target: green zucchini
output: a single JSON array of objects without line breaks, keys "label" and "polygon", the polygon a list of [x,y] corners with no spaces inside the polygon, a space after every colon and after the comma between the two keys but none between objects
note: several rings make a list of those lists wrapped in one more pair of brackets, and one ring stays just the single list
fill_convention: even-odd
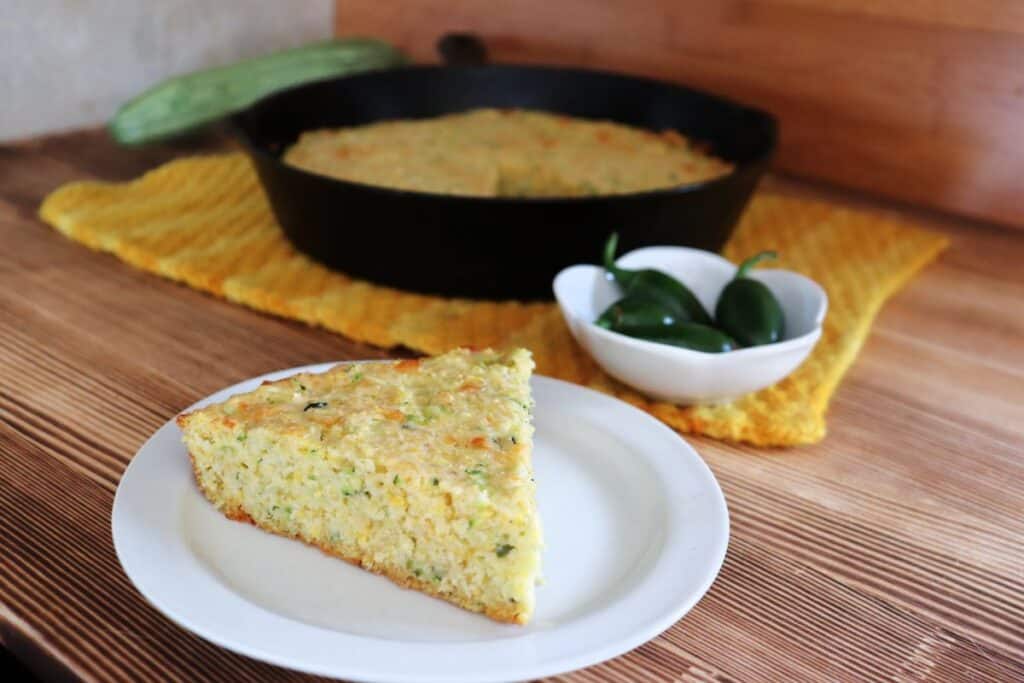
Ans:
[{"label": "green zucchini", "polygon": [[113,138],[121,144],[134,145],[171,137],[191,130],[242,109],[269,93],[306,82],[363,71],[397,66],[406,63],[404,55],[394,47],[382,41],[368,38],[345,38],[321,42],[244,61],[231,65],[188,74],[169,79],[124,104],[110,122],[109,129]]}]

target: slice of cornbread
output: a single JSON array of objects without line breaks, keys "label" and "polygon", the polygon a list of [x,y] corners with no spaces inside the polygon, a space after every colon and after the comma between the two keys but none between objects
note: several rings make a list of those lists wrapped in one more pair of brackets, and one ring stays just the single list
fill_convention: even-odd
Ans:
[{"label": "slice of cornbread", "polygon": [[270,532],[297,538],[389,579],[501,621],[525,623],[532,613],[542,543],[531,461],[532,430],[529,379],[534,364],[528,350],[503,352],[457,350],[431,359],[340,365],[323,374],[298,374],[178,418],[200,490],[229,518],[250,522]]}]

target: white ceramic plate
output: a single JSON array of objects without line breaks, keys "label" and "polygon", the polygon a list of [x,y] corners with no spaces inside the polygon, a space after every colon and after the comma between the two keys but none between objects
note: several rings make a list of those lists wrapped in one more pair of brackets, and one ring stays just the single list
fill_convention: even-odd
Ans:
[{"label": "white ceramic plate", "polygon": [[[648,415],[616,399],[567,383],[535,376],[532,386],[536,402],[534,463],[546,544],[543,560],[545,582],[538,588],[536,613],[529,626],[503,625],[393,584],[309,547],[224,518],[202,497],[194,483],[178,427],[169,421],[142,447],[122,477],[114,503],[112,525],[116,553],[128,577],[155,607],[181,626],[221,646],[258,659],[310,673],[366,681],[477,683],[535,678],[580,668],[617,656],[658,635],[686,613],[710,587],[724,559],[728,538],[728,513],[721,490],[707,466],[678,435]],[[195,405],[202,406],[257,387],[263,379],[278,379],[300,371],[323,372],[331,363],[272,373],[225,389]]]}]

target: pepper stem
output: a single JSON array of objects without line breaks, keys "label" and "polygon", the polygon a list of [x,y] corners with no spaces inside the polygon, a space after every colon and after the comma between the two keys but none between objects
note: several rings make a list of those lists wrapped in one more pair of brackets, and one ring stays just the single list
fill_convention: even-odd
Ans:
[{"label": "pepper stem", "polygon": [[763,260],[770,259],[777,259],[777,254],[775,251],[767,250],[750,257],[741,263],[733,279],[740,279],[746,276],[750,269]]},{"label": "pepper stem", "polygon": [[[623,271],[615,264],[615,256],[617,249],[619,237],[617,233],[612,233],[609,237],[604,248],[603,259],[604,268],[615,280],[620,281]],[[620,282],[621,285],[626,284]]]},{"label": "pepper stem", "polygon": [[603,257],[604,267],[608,270],[613,270],[615,267],[615,252],[617,251],[618,235],[617,233],[612,233],[607,240],[604,248]]}]

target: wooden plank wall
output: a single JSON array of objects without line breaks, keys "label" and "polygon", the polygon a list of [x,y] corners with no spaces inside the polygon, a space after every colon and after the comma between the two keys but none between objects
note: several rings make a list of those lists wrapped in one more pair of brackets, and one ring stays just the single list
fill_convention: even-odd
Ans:
[{"label": "wooden plank wall", "polygon": [[1011,0],[517,0],[503,4],[473,0],[393,0],[388,2],[337,0],[336,34],[375,34],[395,41],[421,61],[433,61],[436,36],[451,30],[471,30],[486,38],[495,61],[578,64],[656,76],[716,91],[770,109],[782,119],[782,143],[776,166],[781,170],[919,204],[1011,225],[1024,226],[1024,203],[1018,200],[1024,165],[1024,65],[1024,1]]}]

